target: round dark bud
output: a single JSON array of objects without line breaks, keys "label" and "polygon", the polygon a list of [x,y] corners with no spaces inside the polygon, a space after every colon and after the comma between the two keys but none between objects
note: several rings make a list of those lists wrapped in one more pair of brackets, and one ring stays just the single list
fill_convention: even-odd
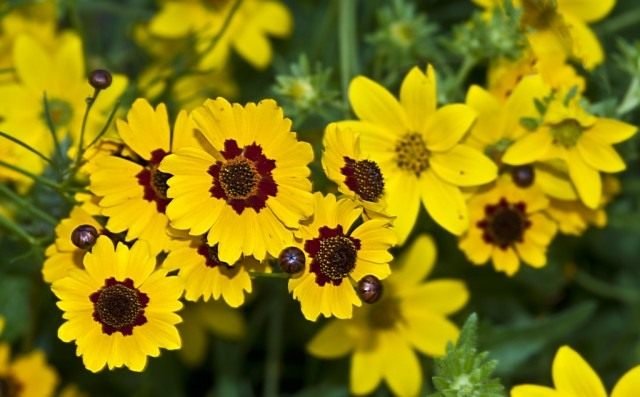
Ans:
[{"label": "round dark bud", "polygon": [[74,245],[79,248],[85,250],[91,248],[95,243],[99,235],[99,233],[95,227],[87,224],[83,224],[76,227],[73,231],[71,235],[71,240]]},{"label": "round dark bud", "polygon": [[100,69],[96,69],[91,72],[89,76],[89,84],[97,90],[107,89],[111,85],[112,81],[112,77],[111,73],[106,70]]},{"label": "round dark bud", "polygon": [[370,304],[374,303],[378,301],[382,295],[383,290],[383,286],[380,280],[376,277],[372,275],[367,275],[360,280],[357,285],[357,292],[360,298],[365,302]]},{"label": "round dark bud", "polygon": [[511,176],[514,183],[518,186],[522,188],[528,187],[532,185],[535,179],[535,171],[531,165],[523,165],[511,168]]},{"label": "round dark bud", "polygon": [[291,246],[282,250],[279,256],[279,264],[281,269],[285,272],[290,274],[294,274],[299,272],[303,270],[305,265],[305,254],[300,248]]}]

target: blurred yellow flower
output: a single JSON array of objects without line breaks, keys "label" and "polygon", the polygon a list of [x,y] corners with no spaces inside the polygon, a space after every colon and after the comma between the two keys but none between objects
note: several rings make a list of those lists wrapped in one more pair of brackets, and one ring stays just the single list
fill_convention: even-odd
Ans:
[{"label": "blurred yellow flower", "polygon": [[477,150],[459,143],[476,119],[476,112],[465,104],[450,104],[436,110],[436,79],[434,70],[430,65],[424,74],[417,66],[411,69],[402,83],[399,101],[381,85],[363,76],[354,77],[349,88],[349,98],[354,112],[360,120],[338,122],[338,128],[349,129],[359,134],[362,154],[376,162],[385,177],[385,198],[389,215],[395,216],[394,225],[400,244],[404,242],[412,230],[417,218],[421,200],[430,216],[446,230],[457,235],[463,233],[468,226],[468,214],[460,187],[475,186],[489,182],[496,178],[497,168],[493,162]]},{"label": "blurred yellow flower", "polygon": [[418,357],[413,349],[430,356],[444,355],[447,342],[455,342],[460,330],[446,318],[466,305],[469,294],[463,281],[448,279],[441,279],[433,281],[423,281],[433,270],[436,258],[436,248],[432,238],[421,234],[393,268],[393,272],[384,283],[383,295],[380,301],[355,310],[353,320],[331,320],[309,343],[306,348],[313,356],[329,359],[351,354],[350,388],[351,394],[371,394],[384,379],[395,396],[417,396],[421,389],[423,374]]},{"label": "blurred yellow flower", "polygon": [[15,360],[10,360],[10,347],[6,344],[0,344],[0,392],[2,396],[17,397],[52,397],[58,382],[58,377],[55,371],[51,366],[47,364],[45,354],[41,351],[37,350],[25,355],[19,356]]},{"label": "blurred yellow flower", "polygon": [[360,225],[356,224],[362,213],[362,208],[348,198],[337,199],[331,194],[324,196],[320,193],[315,193],[313,217],[310,221],[303,224],[297,234],[297,243],[306,253],[306,263],[303,273],[290,278],[288,287],[294,298],[300,302],[302,312],[306,319],[315,321],[321,314],[326,317],[351,318],[354,305],[360,307],[361,301],[354,289],[351,280],[357,282],[367,275],[372,275],[382,280],[390,274],[389,263],[393,257],[387,250],[395,243],[396,238],[390,226],[390,220],[383,218],[364,220]]},{"label": "blurred yellow flower", "polygon": [[[562,396],[581,397],[607,397],[607,392],[599,376],[581,356],[569,346],[562,346],[557,352],[553,361],[552,372],[554,387],[531,385],[521,385],[513,387],[511,391],[511,397],[558,397]],[[618,380],[610,396],[615,397],[636,397],[640,395],[640,366],[636,366],[630,370]]]}]

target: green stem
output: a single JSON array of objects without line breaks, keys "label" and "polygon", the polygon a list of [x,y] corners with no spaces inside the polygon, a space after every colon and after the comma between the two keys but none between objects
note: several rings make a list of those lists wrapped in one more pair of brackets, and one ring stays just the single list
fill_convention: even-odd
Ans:
[{"label": "green stem", "polygon": [[357,66],[358,62],[357,55],[356,16],[356,12],[357,4],[356,0],[337,0],[339,5],[338,12],[338,26],[339,44],[341,83],[343,95],[343,103],[345,111],[345,117],[349,117],[349,110],[348,89],[350,80],[357,72]]},{"label": "green stem", "polygon": [[272,304],[272,312],[268,321],[266,353],[267,354],[265,366],[263,396],[268,397],[275,397],[279,396],[279,383],[281,368],[282,351],[283,343],[284,312],[282,294],[274,294]]},{"label": "green stem", "polygon": [[236,0],[226,17],[220,29],[213,38],[207,47],[200,53],[198,58],[202,57],[211,51],[213,51],[224,34],[230,25],[231,22],[236,13],[243,2],[243,0]]},{"label": "green stem", "polygon": [[281,272],[268,273],[264,272],[251,272],[250,275],[253,278],[262,278],[283,279],[287,279],[291,276],[287,273]]},{"label": "green stem", "polygon": [[622,116],[636,108],[640,103],[639,99],[640,93],[640,81],[637,77],[633,77],[624,97],[620,104],[616,110],[616,116]]},{"label": "green stem", "polygon": [[55,125],[51,116],[48,98],[45,91],[43,94],[43,105],[45,113],[45,117],[50,134],[51,134],[54,145],[55,152],[54,159],[56,155],[60,159],[64,158],[62,153],[61,146],[57,134],[56,130]]},{"label": "green stem", "polygon": [[0,160],[0,166],[10,169],[16,172],[26,176],[41,184],[51,188],[61,193],[65,193],[61,186],[54,182],[48,179],[32,173],[24,169],[6,162]]},{"label": "green stem", "polygon": [[25,199],[14,192],[5,185],[0,183],[0,193],[4,194],[7,198],[11,200],[17,205],[28,212],[46,222],[52,225],[57,225],[58,222],[55,218],[41,210]]},{"label": "green stem", "polygon": [[591,292],[596,295],[607,298],[617,300],[621,302],[636,305],[640,300],[640,294],[634,290],[615,285],[611,285],[592,276],[585,272],[579,271],[575,276],[576,283],[586,290]]},{"label": "green stem", "polygon": [[101,130],[96,136],[84,149],[85,150],[91,147],[92,146],[106,133],[114,118],[120,105],[120,102],[116,102],[115,106],[114,107],[109,115],[105,124]]},{"label": "green stem", "polygon": [[19,237],[29,244],[33,246],[38,245],[37,239],[32,236],[21,227],[9,219],[4,217],[5,216],[0,215],[0,226],[6,230],[14,235]]},{"label": "green stem", "polygon": [[86,105],[85,110],[82,121],[80,135],[78,143],[76,156],[73,168],[74,170],[78,169],[84,152],[84,139],[86,131],[86,127],[89,115],[91,110],[101,91],[100,89],[95,89],[93,95],[86,99]]},{"label": "green stem", "polygon": [[26,149],[35,154],[50,164],[53,164],[51,159],[47,157],[42,153],[28,144],[2,131],[0,131],[0,137],[4,137],[5,139],[9,140]]}]

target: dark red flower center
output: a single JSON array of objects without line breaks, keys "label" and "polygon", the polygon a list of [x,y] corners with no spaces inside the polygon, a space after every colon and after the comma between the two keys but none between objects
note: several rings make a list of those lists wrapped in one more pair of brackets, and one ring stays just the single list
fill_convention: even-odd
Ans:
[{"label": "dark red flower center", "polygon": [[364,200],[375,202],[381,197],[384,189],[384,181],[382,173],[376,162],[369,160],[363,160],[357,161],[346,156],[344,157],[345,165],[341,168],[341,172],[345,177],[345,184],[353,191]]},{"label": "dark red flower center", "polygon": [[138,182],[144,189],[144,194],[143,198],[146,200],[155,202],[158,212],[165,213],[166,207],[170,201],[167,197],[167,192],[168,186],[167,181],[172,175],[158,170],[158,166],[162,160],[168,153],[161,149],[157,149],[151,153],[151,159],[143,163],[144,169],[136,175]]},{"label": "dark red flower center", "polygon": [[477,226],[483,230],[483,237],[484,241],[490,244],[496,245],[503,249],[506,249],[515,243],[523,241],[524,232],[532,225],[526,213],[526,206],[525,202],[509,203],[505,198],[501,198],[497,204],[485,206],[485,218],[477,223]]},{"label": "dark red flower center", "polygon": [[17,397],[21,395],[23,390],[23,385],[11,374],[5,374],[0,377],[0,397]]},{"label": "dark red flower center", "polygon": [[237,214],[241,214],[246,208],[252,208],[257,212],[266,207],[266,202],[269,196],[276,196],[278,189],[271,172],[276,168],[275,160],[269,159],[263,154],[262,147],[255,142],[242,148],[240,148],[235,140],[229,139],[224,142],[224,150],[220,152],[225,160],[218,161],[209,168],[208,172],[213,178],[213,186],[209,191],[213,197],[224,200],[235,210]]},{"label": "dark red flower center", "polygon": [[147,321],[144,311],[149,302],[148,296],[137,289],[131,279],[127,278],[123,281],[117,281],[112,277],[105,281],[105,285],[99,290],[91,295],[90,299],[94,306],[93,318],[102,325],[102,331],[109,336],[118,331],[123,335],[132,335],[133,327],[145,324]]},{"label": "dark red flower center", "polygon": [[306,251],[311,259],[310,271],[316,274],[316,283],[320,286],[324,286],[328,281],[336,285],[340,285],[343,279],[348,276],[355,267],[357,258],[357,253],[361,246],[360,240],[344,234],[341,224],[334,228],[330,228],[326,226],[319,228],[319,236],[314,239],[306,241],[304,247]]}]

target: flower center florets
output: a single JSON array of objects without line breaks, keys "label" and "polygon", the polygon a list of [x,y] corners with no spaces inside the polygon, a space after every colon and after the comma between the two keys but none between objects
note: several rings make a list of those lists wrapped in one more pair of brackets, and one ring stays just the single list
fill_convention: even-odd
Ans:
[{"label": "flower center florets", "polygon": [[369,160],[363,160],[357,161],[345,156],[344,158],[345,166],[341,168],[341,172],[345,177],[345,184],[353,191],[360,196],[363,200],[375,202],[382,196],[384,188],[384,179],[381,171],[376,162]]},{"label": "flower center florets", "polygon": [[430,153],[422,136],[418,133],[408,133],[397,142],[395,147],[396,159],[396,164],[402,169],[413,173],[418,176],[429,167],[429,157]]}]

